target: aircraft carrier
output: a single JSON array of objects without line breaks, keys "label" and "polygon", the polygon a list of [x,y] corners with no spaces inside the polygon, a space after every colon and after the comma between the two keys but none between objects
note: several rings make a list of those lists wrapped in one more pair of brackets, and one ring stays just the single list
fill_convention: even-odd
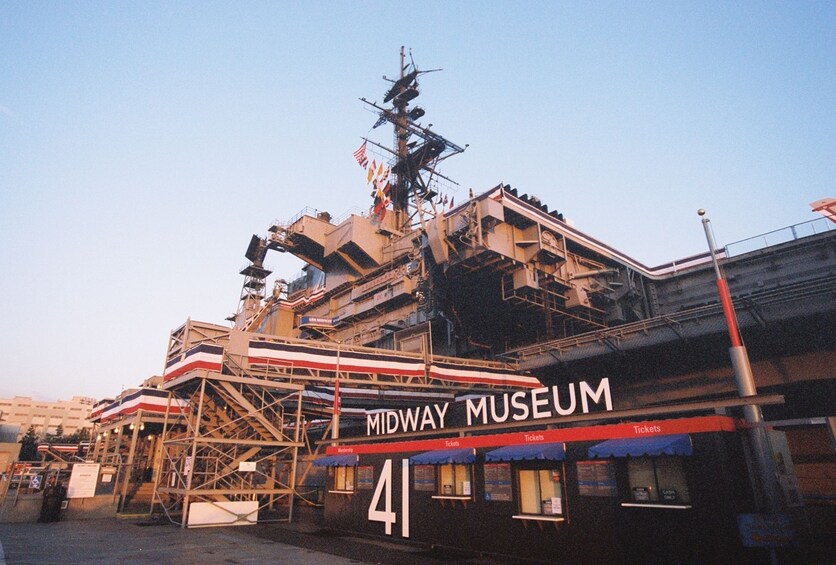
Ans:
[{"label": "aircraft carrier", "polygon": [[[360,99],[377,119],[370,133],[385,125],[394,129],[394,147],[367,137],[354,155],[371,194],[369,212],[335,217],[330,210],[307,208],[249,238],[240,299],[230,326],[189,320],[171,334],[163,376],[128,410],[119,399],[105,401],[95,412],[112,414],[101,423],[95,456],[103,462],[131,446],[131,463],[143,416],[156,433],[153,445],[160,449],[154,476],[155,504],[186,525],[200,525],[200,515],[189,515],[192,505],[227,503],[233,514],[257,500],[255,510],[282,509],[291,521],[294,498],[311,499],[302,487],[318,472],[311,464],[328,443],[360,432],[367,414],[519,390],[562,386],[574,377],[604,376],[622,392],[619,408],[712,400],[735,393],[724,342],[725,325],[709,252],[651,268],[583,232],[535,195],[506,184],[451,197],[452,180],[441,173],[442,162],[466,150],[421,123],[427,111],[416,104],[426,75],[402,50],[398,76],[387,82],[381,102]],[[783,421],[820,414],[814,399],[829,378],[827,359],[832,357],[836,283],[836,230],[823,218],[716,250],[729,283],[742,330],[749,336],[760,386],[784,386],[804,402],[774,412]],[[264,260],[271,253],[290,253],[306,264],[298,277],[274,279]],[[141,403],[158,396],[163,389],[171,401]],[[244,462],[256,472],[239,473]]]}]

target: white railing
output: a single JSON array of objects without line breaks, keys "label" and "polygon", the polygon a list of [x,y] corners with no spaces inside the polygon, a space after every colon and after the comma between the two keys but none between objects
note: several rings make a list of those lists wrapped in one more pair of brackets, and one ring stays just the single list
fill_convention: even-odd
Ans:
[{"label": "white railing", "polygon": [[822,217],[813,220],[793,225],[726,245],[725,250],[727,257],[737,256],[769,247],[832,230],[836,225],[827,218]]}]

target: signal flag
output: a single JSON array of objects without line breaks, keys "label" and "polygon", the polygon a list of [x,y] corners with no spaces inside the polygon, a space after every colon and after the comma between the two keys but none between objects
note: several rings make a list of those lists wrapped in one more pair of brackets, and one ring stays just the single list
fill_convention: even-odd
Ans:
[{"label": "signal flag", "polygon": [[368,164],[368,159],[366,156],[366,150],[367,142],[365,141],[353,154],[355,159],[361,167],[365,168]]}]

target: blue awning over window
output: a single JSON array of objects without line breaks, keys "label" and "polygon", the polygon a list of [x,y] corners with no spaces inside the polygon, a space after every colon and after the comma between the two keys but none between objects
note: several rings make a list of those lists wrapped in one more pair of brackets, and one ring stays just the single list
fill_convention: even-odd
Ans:
[{"label": "blue awning over window", "polygon": [[472,448],[458,449],[429,451],[410,457],[410,463],[414,465],[429,464],[466,464],[475,462],[475,450]]},{"label": "blue awning over window", "polygon": [[357,464],[359,457],[355,454],[346,454],[342,455],[337,455],[327,456],[314,461],[313,466],[353,466]]},{"label": "blue awning over window", "polygon": [[624,439],[614,439],[605,441],[590,448],[588,452],[590,458],[601,457],[612,457],[674,455],[689,456],[693,453],[691,438],[688,434],[671,435]]},{"label": "blue awning over window", "polygon": [[561,461],[565,459],[565,451],[563,442],[553,443],[514,445],[503,447],[486,453],[485,461],[512,461],[535,460],[544,460]]}]

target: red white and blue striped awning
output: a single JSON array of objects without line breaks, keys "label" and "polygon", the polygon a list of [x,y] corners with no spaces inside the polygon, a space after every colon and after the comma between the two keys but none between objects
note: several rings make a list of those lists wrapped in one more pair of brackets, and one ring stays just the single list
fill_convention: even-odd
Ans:
[{"label": "red white and blue striped awning", "polygon": [[[141,388],[126,394],[121,398],[112,402],[103,409],[97,419],[103,423],[120,417],[124,417],[139,411],[161,415],[168,411],[173,417],[184,413],[189,401],[184,399],[174,398],[169,399],[169,393],[165,391],[151,388]],[[90,420],[97,420],[91,416]]]},{"label": "red white and blue striped awning", "polygon": [[164,382],[172,380],[193,370],[203,369],[208,371],[219,372],[222,366],[224,347],[221,345],[205,344],[196,345],[184,353],[168,360],[163,374]]},{"label": "red white and blue striped awning", "polygon": [[482,367],[477,367],[435,361],[429,367],[429,377],[434,380],[458,384],[469,384],[508,387],[529,388],[539,388],[544,385],[535,377],[529,376],[498,368]]},{"label": "red white and blue striped awning", "polygon": [[249,344],[249,361],[251,365],[272,365],[283,367],[380,374],[414,376],[423,376],[425,371],[423,359],[407,357],[396,353],[366,352],[316,347],[302,344],[251,340]]}]

